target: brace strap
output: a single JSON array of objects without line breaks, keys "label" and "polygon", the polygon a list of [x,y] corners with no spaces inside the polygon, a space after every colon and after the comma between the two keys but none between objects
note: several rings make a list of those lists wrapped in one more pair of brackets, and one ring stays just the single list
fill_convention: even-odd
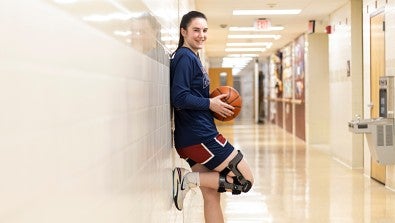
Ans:
[{"label": "brace strap", "polygon": [[[232,190],[232,194],[239,194],[242,192],[248,192],[252,186],[251,182],[245,179],[243,175],[241,173],[237,168],[237,166],[242,159],[243,159],[243,155],[239,150],[237,154],[232,160],[231,160],[226,168],[220,172],[218,193],[219,192],[226,192],[226,189],[230,189]],[[226,178],[228,174],[231,170],[236,176],[232,177],[233,179],[233,183],[229,183]]]}]

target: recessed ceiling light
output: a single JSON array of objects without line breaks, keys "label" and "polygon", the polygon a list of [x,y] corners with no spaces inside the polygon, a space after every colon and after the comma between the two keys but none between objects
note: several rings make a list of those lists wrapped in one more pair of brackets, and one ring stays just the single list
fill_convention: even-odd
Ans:
[{"label": "recessed ceiling light", "polygon": [[292,15],[299,14],[301,11],[301,9],[290,9],[288,10],[233,10],[233,15]]}]

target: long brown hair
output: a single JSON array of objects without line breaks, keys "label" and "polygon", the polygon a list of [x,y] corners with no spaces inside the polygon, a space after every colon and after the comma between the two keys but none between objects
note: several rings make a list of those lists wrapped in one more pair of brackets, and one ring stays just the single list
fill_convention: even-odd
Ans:
[{"label": "long brown hair", "polygon": [[[187,30],[187,28],[189,24],[192,20],[192,19],[197,18],[202,18],[206,20],[207,22],[207,20],[206,16],[202,13],[197,11],[190,11],[182,17],[180,24],[180,29],[178,46],[176,50],[176,51],[181,47],[184,45],[184,38],[181,33],[181,29]],[[173,55],[175,53],[174,51]]]}]

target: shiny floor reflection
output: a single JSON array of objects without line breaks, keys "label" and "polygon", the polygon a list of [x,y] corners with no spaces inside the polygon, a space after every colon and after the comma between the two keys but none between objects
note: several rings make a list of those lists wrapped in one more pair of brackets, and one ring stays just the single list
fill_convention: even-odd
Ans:
[{"label": "shiny floor reflection", "polygon": [[[287,223],[291,222],[324,223],[384,223],[395,222],[395,192],[391,191],[375,181],[363,175],[362,170],[353,170],[346,168],[321,149],[311,147],[307,148],[304,142],[292,136],[276,126],[272,125],[236,125],[232,126],[220,126],[220,131],[232,142],[235,147],[242,149],[255,174],[255,184],[249,193],[236,196],[227,193],[222,195],[222,201],[225,218],[227,223]],[[199,223],[204,222],[202,215],[202,199],[199,191],[195,191],[189,194],[185,202],[184,222]]]}]

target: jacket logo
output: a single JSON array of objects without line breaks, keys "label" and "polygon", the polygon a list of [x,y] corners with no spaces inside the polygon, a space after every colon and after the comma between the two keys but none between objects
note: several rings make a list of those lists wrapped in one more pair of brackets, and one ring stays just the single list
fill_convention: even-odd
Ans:
[{"label": "jacket logo", "polygon": [[203,88],[207,88],[210,84],[209,76],[208,75],[205,69],[203,68],[205,67],[200,67],[201,70],[203,74]]}]

